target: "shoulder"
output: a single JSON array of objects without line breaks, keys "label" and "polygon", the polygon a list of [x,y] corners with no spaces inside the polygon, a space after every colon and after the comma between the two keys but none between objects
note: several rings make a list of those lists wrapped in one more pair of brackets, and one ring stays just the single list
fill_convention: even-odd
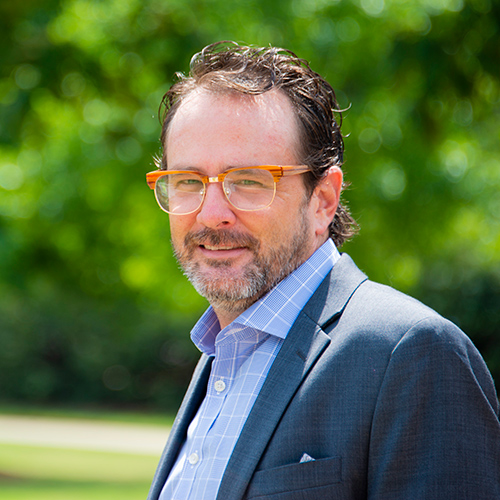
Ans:
[{"label": "shoulder", "polygon": [[[417,300],[387,286],[365,280],[354,291],[340,314],[322,329],[330,338],[327,348],[318,365],[324,373],[330,373],[336,385],[341,384],[337,378],[341,373],[342,387],[363,387],[362,399],[370,407],[369,399],[378,407],[392,409],[399,404],[408,405],[411,400],[418,406],[424,399],[429,401],[429,408],[444,404],[456,399],[456,404],[481,406],[491,422],[498,422],[500,408],[493,380],[481,355],[466,334],[453,323]],[[345,390],[351,399],[356,396]]]},{"label": "shoulder", "polygon": [[340,344],[350,351],[359,352],[377,353],[386,359],[394,354],[406,352],[419,346],[425,350],[434,349],[459,352],[461,356],[482,359],[466,334],[450,321],[431,308],[414,298],[386,285],[370,281],[346,253],[340,259],[312,297],[304,312],[313,321],[329,336],[335,345]]},{"label": "shoulder", "polygon": [[346,307],[338,326],[351,334],[355,331],[373,346],[378,345],[388,350],[392,360],[399,358],[414,362],[421,356],[443,362],[445,358],[456,357],[471,360],[482,360],[481,356],[467,335],[456,325],[431,308],[419,301],[390,287],[366,280],[357,290]]},{"label": "shoulder", "polygon": [[319,301],[323,300],[322,314],[319,318],[318,324],[330,337],[335,345],[340,344],[351,352],[375,353],[388,361],[391,357],[404,354],[411,358],[413,350],[420,349],[424,352],[456,353],[459,357],[483,360],[471,341],[463,331],[450,321],[431,308],[416,299],[389,286],[371,281],[360,271],[348,255],[343,254],[342,258],[335,266],[331,274],[322,284],[323,291],[315,295]]},{"label": "shoulder", "polygon": [[463,345],[471,343],[468,337],[453,323],[428,306],[416,299],[387,286],[367,280],[360,285],[347,304],[341,318],[342,323],[354,325],[358,331],[369,332],[385,338],[392,343],[397,343],[406,338],[417,337],[424,343],[458,344]]},{"label": "shoulder", "polygon": [[390,287],[370,280],[366,280],[359,286],[353,294],[349,302],[346,306],[346,310],[351,309],[362,308],[366,315],[371,317],[371,323],[375,319],[385,322],[390,321],[408,325],[426,318],[433,319],[439,321],[443,319],[436,311],[414,298]]},{"label": "shoulder", "polygon": [[333,351],[342,351],[348,354],[359,366],[370,365],[378,371],[397,373],[398,380],[403,374],[413,373],[418,378],[425,376],[430,379],[435,376],[452,386],[462,377],[473,381],[481,386],[498,413],[498,404],[494,384],[482,357],[470,339],[460,328],[431,308],[412,297],[387,286],[366,279],[358,285],[350,296],[338,318],[325,328],[332,341],[331,347]]},{"label": "shoulder", "polygon": [[[319,301],[324,300],[323,311],[333,311],[337,314],[327,316],[323,314],[319,321],[320,326],[331,325],[333,316],[337,317],[335,325],[347,327],[351,324],[357,331],[375,333],[392,338],[396,342],[411,329],[433,332],[437,335],[448,335],[452,338],[463,338],[464,334],[451,322],[430,307],[416,299],[393,288],[370,280],[360,271],[348,255],[343,254],[342,259],[337,263],[329,277],[322,284],[325,290],[322,294],[316,294]],[[339,302],[334,309],[328,306],[328,302]],[[328,331],[332,329],[327,327]]]},{"label": "shoulder", "polygon": [[367,280],[360,285],[351,297],[338,321],[338,329],[348,336],[360,337],[373,348],[377,347],[390,351],[392,356],[402,352],[407,352],[410,357],[415,349],[421,349],[425,352],[436,350],[444,352],[455,352],[466,357],[475,357],[479,354],[468,337],[460,328],[431,308],[416,299],[387,286]]}]

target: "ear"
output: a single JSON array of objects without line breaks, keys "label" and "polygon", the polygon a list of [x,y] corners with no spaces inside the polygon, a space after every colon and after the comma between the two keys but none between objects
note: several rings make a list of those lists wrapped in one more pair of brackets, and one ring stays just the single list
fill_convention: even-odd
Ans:
[{"label": "ear", "polygon": [[334,217],[339,203],[343,180],[343,175],[342,171],[338,166],[330,167],[327,175],[320,182],[316,187],[313,193],[311,200],[313,207],[314,213],[315,233],[317,237],[328,236],[328,228]]}]

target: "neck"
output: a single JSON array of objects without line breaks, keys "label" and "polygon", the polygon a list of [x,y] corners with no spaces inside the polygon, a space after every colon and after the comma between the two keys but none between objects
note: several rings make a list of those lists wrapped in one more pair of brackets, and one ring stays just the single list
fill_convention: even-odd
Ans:
[{"label": "neck", "polygon": [[225,303],[224,304],[218,303],[211,303],[213,309],[219,321],[221,329],[225,328],[227,326],[231,323],[242,313],[246,310],[254,303],[258,300],[253,298],[244,300],[236,301],[229,304]]}]

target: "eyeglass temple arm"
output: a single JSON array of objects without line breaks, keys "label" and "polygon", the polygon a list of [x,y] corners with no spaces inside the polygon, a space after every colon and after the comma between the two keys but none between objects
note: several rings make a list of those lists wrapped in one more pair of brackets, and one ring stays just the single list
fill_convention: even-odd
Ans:
[{"label": "eyeglass temple arm", "polygon": [[296,166],[271,166],[268,169],[273,176],[275,182],[278,182],[282,177],[286,176],[297,175],[305,173],[311,171],[310,167],[306,165],[298,165]]}]

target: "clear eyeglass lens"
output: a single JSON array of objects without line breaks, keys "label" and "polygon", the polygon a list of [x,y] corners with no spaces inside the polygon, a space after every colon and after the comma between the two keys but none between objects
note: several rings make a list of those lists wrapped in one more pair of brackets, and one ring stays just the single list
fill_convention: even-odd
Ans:
[{"label": "clear eyeglass lens", "polygon": [[179,174],[170,174],[162,176],[156,181],[155,190],[156,198],[159,204],[166,212],[174,214],[186,214],[197,210],[201,204],[203,197],[204,186],[201,177],[195,174],[183,173]]},{"label": "clear eyeglass lens", "polygon": [[[272,203],[275,193],[275,183],[272,175],[269,171],[262,169],[243,169],[232,171],[225,176],[223,187],[226,197],[235,208],[243,210],[257,210],[265,208]],[[200,207],[203,199],[204,187],[202,178],[196,174],[186,173],[168,174],[157,179],[155,187],[155,193],[158,203],[162,209],[169,213],[182,215],[194,212]]]},{"label": "clear eyeglass lens", "polygon": [[241,210],[256,210],[265,208],[271,204],[274,198],[275,192],[275,183],[272,175],[269,171],[262,169],[242,169],[232,171],[224,178],[224,188],[227,196],[232,205]]}]

